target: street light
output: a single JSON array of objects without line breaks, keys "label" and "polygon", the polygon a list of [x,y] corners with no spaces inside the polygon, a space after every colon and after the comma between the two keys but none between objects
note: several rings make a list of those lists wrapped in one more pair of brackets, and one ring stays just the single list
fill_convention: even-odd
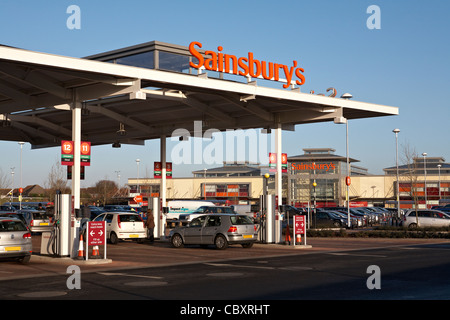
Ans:
[{"label": "street light", "polygon": [[[349,229],[351,226],[350,212],[349,199],[349,195],[350,175],[350,171],[349,154],[349,150],[348,131],[348,119],[346,119],[347,121],[345,121],[346,125],[346,152],[347,172],[346,182],[347,188],[347,196],[346,194],[347,202],[347,207],[348,223]],[[349,93],[345,93],[340,97],[347,100],[352,99],[352,95]]]},{"label": "street light", "polygon": [[[22,177],[22,155],[23,145],[26,143],[24,142],[18,142],[18,143],[20,146],[20,183],[19,190],[23,190],[21,188],[23,187],[22,182],[23,184]],[[19,208],[21,211],[22,207],[22,195],[20,191],[19,200]]]},{"label": "street light", "polygon": [[422,155],[424,158],[424,183],[425,199],[425,207],[427,210],[427,182],[426,177],[427,179],[426,163],[426,159],[427,153],[423,152]]},{"label": "street light", "polygon": [[400,209],[399,190],[399,177],[398,158],[398,134],[400,131],[401,130],[397,128],[392,131],[395,133],[396,141],[396,176],[397,184],[396,182],[397,188],[397,217],[399,220],[400,216]]},{"label": "street light", "polygon": [[441,178],[440,174],[441,164],[439,164],[437,165],[438,169],[438,174],[439,178],[438,182],[439,198],[439,202],[441,199]]},{"label": "street light", "polygon": [[11,167],[10,170],[11,168],[12,185],[10,196],[10,208],[12,208],[13,197],[14,189],[14,171],[15,167]]},{"label": "street light", "polygon": [[137,193],[140,194],[139,176],[139,167],[140,159],[137,159],[135,160],[137,164]]}]

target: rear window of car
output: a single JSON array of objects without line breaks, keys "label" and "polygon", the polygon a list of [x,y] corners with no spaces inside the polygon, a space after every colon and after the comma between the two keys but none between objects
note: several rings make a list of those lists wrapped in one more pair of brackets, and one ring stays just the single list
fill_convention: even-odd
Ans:
[{"label": "rear window of car", "polygon": [[33,219],[38,220],[42,220],[49,219],[51,215],[52,214],[50,214],[46,212],[33,212],[32,215],[33,215]]},{"label": "rear window of car", "polygon": [[138,215],[133,214],[131,215],[120,215],[120,221],[123,222],[135,222],[142,221],[142,218]]},{"label": "rear window of car", "polygon": [[250,217],[246,216],[243,216],[238,215],[234,216],[230,216],[231,222],[234,225],[244,225],[253,224],[253,222]]},{"label": "rear window of car", "polygon": [[8,232],[21,231],[25,231],[27,230],[25,226],[22,222],[15,220],[0,220],[0,232]]}]

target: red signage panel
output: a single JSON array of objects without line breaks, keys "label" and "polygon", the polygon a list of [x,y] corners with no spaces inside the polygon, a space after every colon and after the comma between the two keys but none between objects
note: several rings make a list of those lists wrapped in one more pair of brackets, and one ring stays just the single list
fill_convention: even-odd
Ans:
[{"label": "red signage panel", "polygon": [[294,222],[295,234],[305,234],[306,223],[305,216],[303,215],[295,215],[294,218]]},{"label": "red signage panel", "polygon": [[104,221],[91,221],[93,222],[88,222],[88,226],[87,230],[88,236],[87,235],[88,241],[88,245],[104,245],[105,241],[106,225]]},{"label": "red signage panel", "polygon": [[72,166],[74,162],[74,148],[73,141],[61,141],[61,165],[67,165]]}]

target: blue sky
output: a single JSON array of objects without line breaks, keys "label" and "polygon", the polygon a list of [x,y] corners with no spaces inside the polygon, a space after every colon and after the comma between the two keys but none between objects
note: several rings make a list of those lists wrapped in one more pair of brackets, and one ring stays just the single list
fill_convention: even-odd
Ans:
[{"label": "blue sky", "polygon": [[[251,50],[260,60],[273,61],[290,65],[296,59],[305,70],[306,82],[301,92],[325,92],[328,87],[336,87],[338,96],[349,91],[355,100],[398,107],[400,116],[353,120],[349,124],[350,156],[360,160],[359,164],[375,174],[383,174],[383,168],[395,165],[395,137],[391,130],[400,127],[399,146],[410,145],[419,153],[427,152],[429,156],[442,156],[450,163],[450,105],[448,97],[450,67],[449,20],[450,2],[440,0],[422,1],[347,0],[343,1],[250,1],[246,0],[212,1],[98,1],[71,0],[47,1],[1,0],[0,5],[0,43],[30,50],[76,57],[80,57],[144,42],[155,40],[187,46],[191,41],[200,41],[204,47],[214,50],[221,45],[226,53],[244,57]],[[92,147],[92,165],[87,170],[82,186],[90,186],[100,179],[116,179],[116,171],[120,171],[122,185],[128,177],[137,177],[136,158],[141,159],[140,176],[152,176],[153,162],[159,159],[159,141],[148,141],[144,147],[127,146],[117,149],[106,146]],[[345,126],[328,122],[296,126],[295,132],[283,132],[283,151],[291,155],[301,154],[304,147],[330,147],[336,149],[337,154],[345,155]],[[23,185],[34,184],[44,185],[51,167],[60,157],[59,147],[33,151],[27,143],[23,149]],[[15,186],[18,187],[20,149],[17,143],[0,141],[1,152],[0,169],[8,175],[11,167],[15,167]],[[65,26],[70,14],[66,13],[67,7],[74,4],[81,8],[81,30],[70,30]],[[377,5],[381,10],[381,29],[368,30],[366,22],[371,15],[365,12],[370,5]],[[192,170],[211,166],[202,165],[186,166],[174,167],[174,176],[190,176]]]}]

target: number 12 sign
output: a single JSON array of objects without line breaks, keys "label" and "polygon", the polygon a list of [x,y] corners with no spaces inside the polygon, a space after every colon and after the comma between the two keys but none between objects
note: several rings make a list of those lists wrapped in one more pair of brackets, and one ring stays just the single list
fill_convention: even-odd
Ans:
[{"label": "number 12 sign", "polygon": [[[72,166],[74,165],[74,141],[61,141],[61,165],[65,165]],[[91,148],[91,143],[89,142],[82,141],[80,145],[80,154],[81,158],[80,163],[81,166],[90,166]]]}]

